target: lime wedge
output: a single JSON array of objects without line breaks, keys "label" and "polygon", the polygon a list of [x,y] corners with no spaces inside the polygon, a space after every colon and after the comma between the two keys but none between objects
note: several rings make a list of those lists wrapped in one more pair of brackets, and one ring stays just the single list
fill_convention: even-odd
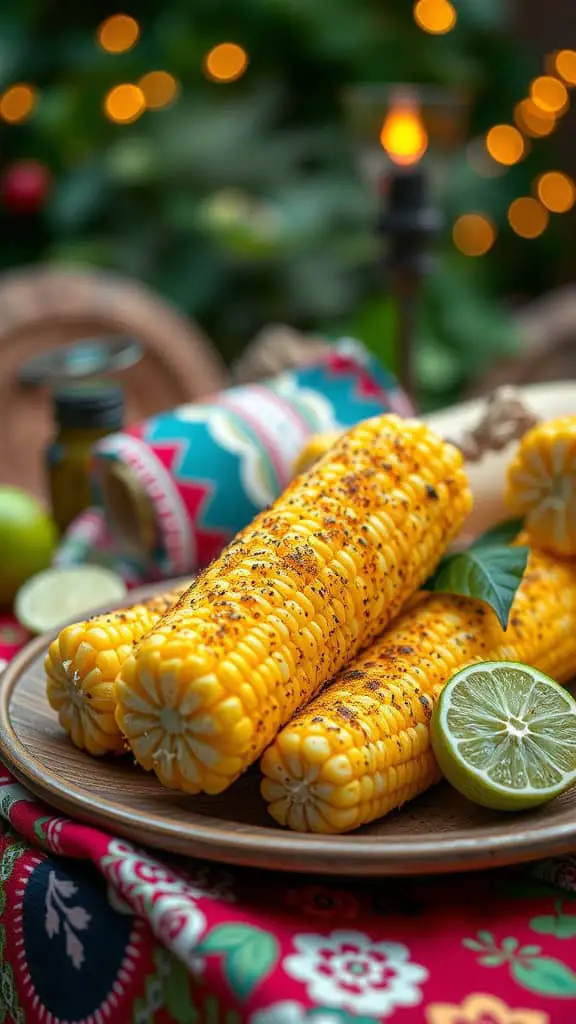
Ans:
[{"label": "lime wedge", "polygon": [[498,810],[517,811],[536,806],[560,794],[576,782],[576,701],[568,691],[536,669],[518,663],[486,662],[469,666],[455,675],[442,691],[432,716],[431,731],[434,754],[445,777],[457,790],[476,803]]},{"label": "lime wedge", "polygon": [[105,568],[91,565],[48,569],[33,576],[19,589],[15,599],[15,614],[22,625],[31,632],[37,634],[49,631],[75,618],[82,619],[99,607],[121,601],[127,593],[126,585],[118,575]]}]

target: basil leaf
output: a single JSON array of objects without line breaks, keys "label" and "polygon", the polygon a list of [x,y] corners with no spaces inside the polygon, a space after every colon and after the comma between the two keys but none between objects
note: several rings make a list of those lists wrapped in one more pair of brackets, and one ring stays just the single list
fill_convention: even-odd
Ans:
[{"label": "basil leaf", "polygon": [[471,546],[474,550],[480,547],[506,545],[512,543],[521,531],[524,525],[523,519],[512,519],[501,522],[487,530],[474,541]]},{"label": "basil leaf", "polygon": [[464,552],[449,556],[440,565],[434,577],[426,584],[426,588],[438,592],[456,594],[481,600],[494,610],[503,629],[507,628],[511,606],[517,590],[522,580],[529,556],[529,549],[525,547],[491,546],[471,547]]}]

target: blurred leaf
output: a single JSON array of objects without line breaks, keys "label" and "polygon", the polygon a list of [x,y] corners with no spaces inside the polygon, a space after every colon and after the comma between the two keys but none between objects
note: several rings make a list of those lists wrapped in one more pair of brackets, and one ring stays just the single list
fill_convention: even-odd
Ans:
[{"label": "blurred leaf", "polygon": [[462,27],[470,31],[479,30],[495,30],[503,28],[509,21],[513,13],[510,0],[458,0],[457,9],[460,23]]},{"label": "blurred leaf", "polygon": [[66,232],[86,226],[104,205],[109,191],[109,183],[101,165],[98,163],[85,166],[61,178],[53,192],[48,204],[47,215],[54,228]]},{"label": "blurred leaf", "polygon": [[116,183],[128,185],[145,184],[156,179],[159,168],[159,154],[151,138],[144,136],[128,136],[120,139],[110,147],[105,157],[105,165],[111,179]]},{"label": "blurred leaf", "polygon": [[381,361],[388,369],[395,369],[397,361],[396,347],[397,315],[395,306],[391,297],[385,296],[367,302],[361,307],[358,313],[351,321],[347,331],[351,336],[359,338]]},{"label": "blurred leaf", "polygon": [[421,390],[438,395],[449,391],[459,383],[461,378],[461,365],[456,353],[443,346],[439,339],[420,337],[415,348],[416,377]]}]

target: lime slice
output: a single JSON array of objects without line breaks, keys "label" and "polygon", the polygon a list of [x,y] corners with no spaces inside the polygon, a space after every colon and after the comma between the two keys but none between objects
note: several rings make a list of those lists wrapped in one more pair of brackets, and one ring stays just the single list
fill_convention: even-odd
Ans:
[{"label": "lime slice", "polygon": [[126,585],[119,576],[107,569],[91,565],[84,565],[76,567],[48,569],[33,576],[18,591],[15,601],[15,614],[22,625],[33,633],[47,632],[75,618],[82,619],[99,607],[121,601],[127,593]]},{"label": "lime slice", "polygon": [[569,692],[544,674],[526,665],[504,662],[485,662],[470,666],[455,675],[442,692],[432,715],[431,732],[434,754],[444,775],[453,786],[474,802],[493,809],[516,811],[536,806],[553,798],[576,782],[576,702]]}]

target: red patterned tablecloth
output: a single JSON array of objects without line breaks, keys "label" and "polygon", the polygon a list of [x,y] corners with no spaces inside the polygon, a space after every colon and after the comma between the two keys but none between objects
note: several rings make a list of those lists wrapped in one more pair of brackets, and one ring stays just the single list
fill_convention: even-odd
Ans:
[{"label": "red patterned tablecloth", "polygon": [[[0,766],[0,1024],[337,1024],[573,1024],[576,1020],[576,857],[547,863],[531,871],[508,871],[439,879],[342,882],[226,869],[200,862],[162,860],[110,835],[54,814],[39,803]],[[8,659],[23,638],[5,621],[0,632],[9,642],[0,655]]]}]

